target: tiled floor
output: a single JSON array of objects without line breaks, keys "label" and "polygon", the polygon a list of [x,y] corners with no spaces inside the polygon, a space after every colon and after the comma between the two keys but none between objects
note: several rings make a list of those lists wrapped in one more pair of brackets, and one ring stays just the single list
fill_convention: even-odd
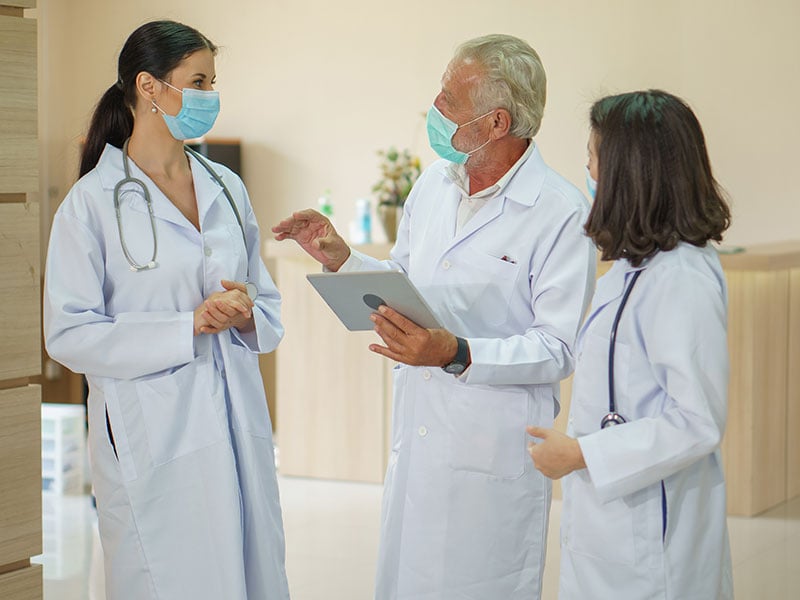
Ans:
[{"label": "tiled floor", "polygon": [[[287,478],[279,478],[287,542],[287,571],[293,600],[370,600],[376,559],[381,490],[379,485],[359,484]],[[755,518],[728,518],[737,600],[795,600],[800,598],[800,497]],[[95,515],[88,497],[73,497],[44,496],[44,555],[36,560],[44,564],[45,600],[104,600]],[[543,599],[556,599],[559,552],[556,534],[560,515],[560,501],[553,502]]]}]

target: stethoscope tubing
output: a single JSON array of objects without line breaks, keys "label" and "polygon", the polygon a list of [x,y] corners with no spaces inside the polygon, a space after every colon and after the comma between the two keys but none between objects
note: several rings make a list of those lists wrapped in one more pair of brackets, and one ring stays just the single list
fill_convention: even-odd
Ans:
[{"label": "stethoscope tubing", "polygon": [[635,272],[622,297],[612,325],[609,344],[608,373],[608,385],[609,413],[602,418],[601,423],[601,430],[609,426],[622,424],[626,422],[624,418],[617,413],[615,397],[614,364],[615,351],[617,332],[620,319],[623,311],[634,286],[637,280],[642,273],[644,269]]},{"label": "stethoscope tubing", "polygon": [[[147,186],[142,180],[131,176],[128,159],[128,145],[131,138],[127,138],[123,144],[122,155],[125,178],[119,181],[114,188],[113,198],[122,249],[132,271],[139,272],[155,268],[157,264],[156,260],[158,245],[156,224],[152,202]],[[137,263],[130,253],[126,243],[123,230],[119,194],[121,187],[130,183],[137,185],[142,189],[150,220],[153,239],[153,255],[149,262],[143,265]],[[221,188],[233,211],[241,232],[244,245],[247,264],[247,277],[245,285],[249,297],[254,300],[258,293],[255,284],[250,281],[248,245],[243,221],[237,206],[227,186],[222,179],[201,154],[185,145],[183,149],[196,159],[207,171]]]}]

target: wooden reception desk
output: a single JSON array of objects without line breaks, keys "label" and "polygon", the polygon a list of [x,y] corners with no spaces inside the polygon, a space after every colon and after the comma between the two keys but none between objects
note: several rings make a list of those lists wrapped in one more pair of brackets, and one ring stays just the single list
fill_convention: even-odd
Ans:
[{"label": "wooden reception desk", "polygon": [[722,446],[728,492],[728,509],[730,514],[751,516],[800,495],[800,343],[800,241],[749,248],[745,253],[721,256],[729,287],[729,346],[731,365],[728,426]]},{"label": "wooden reception desk", "polygon": [[[277,430],[282,474],[381,483],[388,451],[391,404],[391,362],[369,352],[366,346],[376,338],[371,332],[353,333],[346,330],[305,280],[305,274],[319,271],[319,266],[293,243],[266,243],[266,253],[276,267],[275,276],[283,297],[283,320],[287,333],[276,354],[276,382]],[[729,285],[729,342],[731,365],[728,427],[722,444],[730,515],[754,515],[800,494],[800,241],[749,248],[743,253],[720,255]],[[564,429],[569,402],[570,379],[562,383],[563,409],[556,426]],[[369,254],[380,258],[387,257],[391,246],[383,244],[359,248]]]},{"label": "wooden reception desk", "polygon": [[[382,482],[388,454],[391,396],[391,362],[369,351],[368,345],[377,339],[373,332],[348,332],[305,278],[306,274],[320,271],[321,267],[292,242],[268,241],[265,253],[274,266],[274,276],[283,298],[281,314],[286,333],[276,353],[275,368],[276,439],[280,450],[280,473],[287,475],[369,482]],[[377,258],[388,258],[390,245],[372,245],[358,248]]]}]

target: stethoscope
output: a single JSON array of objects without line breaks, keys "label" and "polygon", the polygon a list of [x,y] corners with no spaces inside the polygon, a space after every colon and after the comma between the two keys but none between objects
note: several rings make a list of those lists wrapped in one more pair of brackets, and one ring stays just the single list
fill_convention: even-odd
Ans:
[{"label": "stethoscope", "polygon": [[623,295],[612,325],[609,347],[608,372],[608,381],[609,413],[604,416],[601,421],[601,429],[626,423],[625,418],[620,415],[616,410],[615,394],[614,389],[614,359],[617,330],[621,315],[633,288],[638,278],[644,269],[635,272]]},{"label": "stethoscope", "polygon": [[[132,271],[139,272],[154,269],[159,265],[156,261],[158,245],[155,220],[152,202],[147,186],[142,180],[132,177],[130,173],[128,157],[128,145],[130,137],[123,143],[122,155],[125,178],[119,181],[114,188],[113,197],[121,245],[125,257]],[[153,241],[153,251],[151,259],[145,264],[138,264],[130,253],[125,241],[123,230],[119,197],[120,188],[127,183],[137,185],[141,188],[148,210]],[[196,158],[212,177],[220,186],[234,213],[242,234],[245,250],[245,256],[248,256],[246,234],[240,214],[230,192],[222,179],[205,159],[202,155],[185,145],[184,150]],[[250,281],[249,260],[247,262],[247,277],[245,283],[248,296],[254,301],[258,294],[257,286]]]}]

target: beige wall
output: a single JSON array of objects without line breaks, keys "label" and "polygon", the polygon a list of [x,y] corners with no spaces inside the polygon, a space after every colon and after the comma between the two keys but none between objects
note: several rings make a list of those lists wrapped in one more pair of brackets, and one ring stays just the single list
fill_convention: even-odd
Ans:
[{"label": "beige wall", "polygon": [[367,194],[378,173],[376,149],[394,145],[409,147],[431,162],[422,115],[438,90],[439,78],[455,46],[464,39],[489,32],[506,32],[525,38],[539,51],[549,75],[548,106],[538,140],[547,161],[583,189],[587,112],[592,100],[602,94],[658,86],[681,95],[693,105],[705,129],[716,176],[731,194],[735,220],[727,241],[741,245],[799,237],[800,210],[794,178],[800,125],[795,106],[800,90],[796,62],[800,52],[800,4],[795,0],[606,0],[492,0],[378,2],[349,0],[244,0],[225,3],[194,0],[111,2],[104,0],[41,0],[38,8],[41,32],[41,135],[44,213],[52,209],[75,179],[77,138],[83,133],[94,102],[115,79],[116,58],[124,40],[138,24],[156,18],[175,18],[197,27],[223,48],[216,63],[223,109],[212,136],[241,138],[244,145],[244,175],[264,231],[287,212],[313,204],[323,189],[330,188],[341,226],[352,217],[354,198]]}]

